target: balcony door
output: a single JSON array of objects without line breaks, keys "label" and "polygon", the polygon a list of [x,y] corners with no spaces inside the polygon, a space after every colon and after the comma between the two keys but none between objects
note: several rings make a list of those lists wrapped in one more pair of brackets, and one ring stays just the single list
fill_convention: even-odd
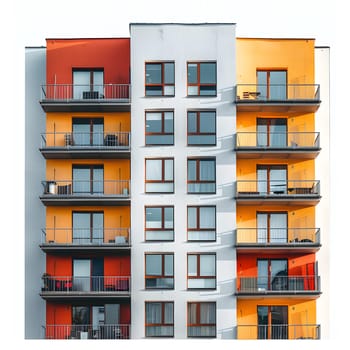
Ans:
[{"label": "balcony door", "polygon": [[258,278],[257,283],[258,290],[262,291],[266,290],[270,291],[275,290],[279,291],[288,289],[288,259],[257,259]]},{"label": "balcony door", "polygon": [[104,141],[104,123],[103,118],[73,118],[73,122],[72,126],[73,134],[74,146],[98,146],[103,145]]},{"label": "balcony door", "polygon": [[257,212],[257,243],[263,244],[266,243],[287,243],[287,221],[288,217],[287,213],[277,213],[261,212]]},{"label": "balcony door", "polygon": [[287,165],[257,165],[257,180],[258,182],[257,187],[260,194],[287,194]]},{"label": "balcony door", "polygon": [[271,118],[273,119],[265,118],[257,118],[257,147],[287,147],[287,119],[283,118]]},{"label": "balcony door", "polygon": [[287,71],[283,70],[257,70],[257,83],[258,85],[257,90],[260,94],[258,99],[269,100],[286,100],[287,96]]},{"label": "balcony door", "polygon": [[104,271],[104,262],[103,258],[93,258],[91,259],[73,259],[73,289],[76,291],[83,291],[87,292],[92,291],[104,291],[104,283],[103,279]]},{"label": "balcony door", "polygon": [[73,72],[73,99],[97,99],[103,97],[104,72],[100,69],[92,70],[78,69],[74,69]]},{"label": "balcony door", "polygon": [[102,244],[104,239],[104,212],[73,212],[73,244]]},{"label": "balcony door", "polygon": [[103,184],[104,172],[103,165],[73,165],[73,193],[78,194],[99,194],[103,193]]},{"label": "balcony door", "polygon": [[258,339],[288,339],[288,306],[257,306],[258,326]]}]

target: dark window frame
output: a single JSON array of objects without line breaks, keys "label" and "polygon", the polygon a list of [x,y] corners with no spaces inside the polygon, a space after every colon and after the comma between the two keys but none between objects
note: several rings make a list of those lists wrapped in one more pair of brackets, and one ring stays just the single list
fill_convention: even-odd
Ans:
[{"label": "dark window frame", "polygon": [[[175,62],[173,61],[153,61],[155,62],[146,61],[145,64],[145,96],[148,97],[160,97],[158,96],[165,97],[174,97],[175,95]],[[147,65],[161,65],[161,82],[159,83],[147,83],[146,70]],[[165,64],[173,64],[174,75],[173,78],[174,83],[165,83]],[[147,94],[147,88],[149,87],[161,87],[162,93],[163,94],[157,95],[151,95]],[[172,86],[174,90],[174,94],[164,94],[164,88],[168,86]]]},{"label": "dark window frame", "polygon": [[[174,134],[174,110],[146,110],[145,113],[145,145],[148,146],[173,146],[175,141]],[[162,131],[157,133],[153,132],[147,132],[147,114],[149,113],[160,113],[161,115]],[[151,143],[147,142],[147,136],[172,136],[173,138],[173,142],[171,143],[164,143],[166,144],[160,143]],[[173,117],[172,121],[173,131],[172,133],[168,133],[164,131],[165,129],[165,113],[170,113],[168,112],[172,112]]]},{"label": "dark window frame", "polygon": [[72,221],[71,219],[72,235],[72,242],[74,242],[74,234],[73,236],[74,228],[74,214],[89,214],[90,216],[90,227],[87,227],[87,229],[90,229],[90,241],[92,244],[93,240],[93,228],[94,230],[93,223],[93,214],[103,214],[102,219],[103,217],[102,233],[103,231],[102,242],[103,243],[104,243],[105,229],[104,225],[105,223],[104,210],[98,210],[94,211],[86,210],[88,211],[80,210],[73,210],[71,215]]},{"label": "dark window frame", "polygon": [[[216,136],[217,134],[217,130],[216,119],[217,121],[216,114],[216,110],[188,110],[187,113],[187,146],[216,146],[217,144],[217,140]],[[200,119],[201,121],[200,115],[201,113],[205,113],[207,112],[213,113],[215,114],[214,119],[215,117],[215,128],[214,132],[201,132],[200,129]],[[189,141],[189,136],[215,136],[215,143],[197,143],[199,144],[191,143]],[[189,113],[196,113],[196,126],[197,132],[189,132]]]},{"label": "dark window frame", "polygon": [[[174,219],[175,215],[174,210],[174,206],[169,205],[161,206],[155,205],[151,205],[153,206],[145,206],[145,214],[144,212],[145,218],[144,230],[145,234],[145,241],[150,242],[155,242],[159,241],[164,242],[162,241],[169,242],[174,241],[174,230],[175,232],[174,225]],[[160,228],[148,228],[146,227],[147,217],[147,209],[149,208],[157,208],[161,209],[161,219],[162,227]],[[173,233],[173,238],[170,240],[166,239],[147,239],[147,231],[172,231]],[[170,228],[165,228],[165,208],[172,208],[173,210],[173,228],[169,229]]]},{"label": "dark window frame", "polygon": [[[169,338],[174,337],[174,310],[175,312],[174,305],[174,301],[145,301],[145,337],[148,338]],[[147,304],[161,304],[161,323],[147,323]],[[171,336],[169,335],[154,335],[156,336],[147,335],[147,327],[173,327],[172,332],[173,330],[173,334]],[[167,304],[172,304],[173,314],[172,313],[173,318],[172,323],[165,323],[165,306]]]},{"label": "dark window frame", "polygon": [[[105,181],[104,180],[104,164],[72,164],[72,182],[73,184],[72,193],[78,193],[85,194],[89,193],[90,194],[94,194],[98,193],[99,194],[103,194],[104,192]],[[74,169],[89,169],[90,171],[90,191],[88,192],[75,192],[74,189],[74,181],[80,181],[82,180],[74,179],[73,173],[74,175]],[[102,191],[94,191],[94,181],[93,170],[96,169],[101,169],[103,170]]]},{"label": "dark window frame", "polygon": [[[192,338],[216,338],[217,328],[217,307],[216,302],[188,302],[187,305],[187,337]],[[215,305],[215,323],[202,323],[200,322],[201,316],[201,304],[211,304]],[[189,327],[215,327],[215,335],[211,336],[190,336],[189,333]],[[190,309],[191,305],[196,305],[196,322],[194,323],[190,323]]]},{"label": "dark window frame", "polygon": [[[191,157],[187,158],[187,193],[190,194],[215,194],[216,192],[216,158],[210,157]],[[200,166],[201,162],[207,162],[210,161],[214,163],[214,180],[201,180],[200,177]],[[207,184],[215,184],[215,189],[214,191],[204,192],[200,191],[196,192],[192,191],[189,191],[189,184],[202,184],[200,183]],[[188,180],[189,170],[189,161],[195,161],[196,163],[196,180]]]},{"label": "dark window frame", "polygon": [[[190,290],[216,290],[217,288],[217,260],[216,253],[188,253],[187,256],[187,289]],[[201,256],[214,256],[215,258],[215,275],[213,276],[203,276],[200,274],[201,266]],[[199,288],[189,287],[188,285],[188,281],[192,279],[215,279],[215,287],[207,288]],[[197,270],[197,275],[195,276],[189,276],[189,256],[196,256],[197,264],[196,262]]]},{"label": "dark window frame", "polygon": [[[145,275],[145,289],[148,290],[174,290],[175,288],[174,265],[174,253],[169,252],[165,252],[159,253],[153,252],[151,253],[145,253],[144,257]],[[161,275],[147,275],[147,271],[146,257],[150,255],[157,255],[161,256],[161,271],[162,271]],[[165,288],[165,287],[160,288],[154,287],[147,287],[146,279],[169,279],[171,278],[173,279],[173,283],[172,287]],[[172,256],[172,262],[173,268],[172,275],[166,275],[165,272],[165,256],[168,256],[166,255]]]},{"label": "dark window frame", "polygon": [[[174,177],[175,173],[174,166],[174,158],[172,157],[159,158],[161,157],[157,158],[145,158],[145,193],[170,193],[168,194],[174,193],[174,187],[175,181]],[[162,162],[162,169],[161,180],[147,180],[147,161],[150,160],[161,160]],[[146,185],[149,184],[153,184],[164,184],[168,183],[169,184],[173,184],[173,190],[171,191],[166,191],[168,192],[161,191],[153,192],[147,191]],[[165,161],[168,160],[172,160],[173,164],[172,169],[173,170],[172,175],[172,180],[165,180]]]},{"label": "dark window frame", "polygon": [[[200,241],[209,242],[215,242],[216,240],[217,221],[216,212],[216,206],[212,205],[204,205],[200,206],[194,205],[191,205],[187,206],[187,241],[192,242],[202,242]],[[201,217],[200,210],[202,208],[214,208],[215,214],[214,218],[215,222],[215,227],[214,229],[210,228],[202,228],[200,225],[200,215]],[[215,234],[215,239],[206,240],[202,239],[189,239],[188,236],[188,232],[190,231],[199,231],[197,232],[206,231],[213,231]],[[189,213],[188,209],[190,208],[195,208],[196,210],[196,228],[190,228],[189,225]]]},{"label": "dark window frame", "polygon": [[[190,97],[216,97],[217,95],[217,61],[188,61],[187,64],[187,96]],[[203,64],[215,64],[215,83],[202,83],[200,82],[201,70],[200,65]],[[189,65],[193,65],[196,64],[197,66],[197,82],[195,83],[190,83],[188,80]],[[215,94],[210,95],[200,94],[201,86],[211,87],[215,87]],[[189,87],[197,87],[197,94],[190,94],[188,93]]]}]

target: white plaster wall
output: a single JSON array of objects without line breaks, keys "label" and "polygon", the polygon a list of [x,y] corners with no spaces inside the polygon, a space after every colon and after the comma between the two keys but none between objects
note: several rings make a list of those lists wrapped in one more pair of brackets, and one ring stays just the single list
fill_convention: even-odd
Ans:
[{"label": "white plaster wall", "polygon": [[45,255],[39,247],[41,240],[41,229],[45,227],[45,208],[38,197],[42,194],[42,189],[41,181],[45,179],[45,160],[39,150],[41,139],[41,133],[45,131],[45,115],[39,103],[40,95],[40,85],[46,81],[46,48],[26,48],[25,53],[25,163],[25,277],[25,339],[42,339],[44,334],[42,326],[45,325],[45,302],[39,295],[41,284],[41,276],[45,269]]},{"label": "white plaster wall", "polygon": [[[217,338],[233,338],[236,321],[236,303],[234,295],[234,282],[236,267],[233,231],[235,227],[235,206],[233,198],[233,184],[235,180],[235,158],[233,150],[233,137],[236,119],[233,101],[233,88],[235,84],[235,24],[203,24],[199,25],[169,24],[131,24],[131,74],[132,96],[131,119],[132,136],[131,149],[131,193],[132,197],[131,212],[132,245],[131,252],[132,296],[131,321],[131,338],[144,338],[145,334],[144,319],[145,301],[160,300],[174,301],[175,309],[175,338],[187,338],[187,301],[217,301]],[[186,291],[187,252],[217,252],[217,290],[204,292]],[[186,128],[187,112],[188,108],[215,108],[217,115],[217,147],[186,147]],[[150,291],[144,289],[144,252],[174,252],[175,272],[175,290]],[[168,243],[144,243],[144,205],[168,205],[175,206],[175,241]],[[187,204],[217,205],[217,241],[209,243],[188,243],[186,231]],[[144,147],[144,110],[153,109],[174,108],[175,146],[153,147]],[[186,190],[187,172],[187,157],[196,156],[216,156],[216,164],[217,193],[213,195],[188,195]],[[174,157],[175,187],[175,194],[153,195],[144,193],[144,160],[148,157]],[[187,73],[186,63],[191,60],[196,61],[213,60],[217,62],[217,97],[186,97]],[[175,97],[144,97],[145,61],[175,61]]]},{"label": "white plaster wall", "polygon": [[316,159],[315,168],[316,179],[320,179],[321,193],[322,198],[316,209],[316,227],[321,228],[321,242],[322,246],[316,256],[318,261],[319,273],[321,277],[321,289],[322,293],[320,297],[317,301],[317,321],[321,326],[321,339],[329,339],[330,335],[330,312],[329,308],[331,295],[330,294],[330,248],[332,237],[332,233],[330,230],[330,158],[330,74],[330,49],[326,47],[315,47],[315,83],[320,84],[321,104],[315,116],[315,130],[320,132],[321,151]]}]

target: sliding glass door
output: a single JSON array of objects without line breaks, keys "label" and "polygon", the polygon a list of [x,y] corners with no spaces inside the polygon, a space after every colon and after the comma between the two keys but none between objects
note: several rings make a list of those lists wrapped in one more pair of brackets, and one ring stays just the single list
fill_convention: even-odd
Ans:
[{"label": "sliding glass door", "polygon": [[73,212],[73,243],[82,244],[87,244],[91,243],[96,244],[102,244],[104,235],[104,214],[100,212]]},{"label": "sliding glass door", "polygon": [[258,320],[258,339],[288,339],[288,306],[257,306]]},{"label": "sliding glass door", "polygon": [[266,118],[257,118],[257,147],[286,147],[287,143],[287,120],[283,118],[272,118],[274,119]]},{"label": "sliding glass door", "polygon": [[287,213],[277,213],[261,212],[257,212],[257,243],[287,243],[287,220],[288,216]]},{"label": "sliding glass door", "polygon": [[283,165],[257,165],[257,177],[258,185],[257,187],[260,194],[287,194],[287,166]]}]

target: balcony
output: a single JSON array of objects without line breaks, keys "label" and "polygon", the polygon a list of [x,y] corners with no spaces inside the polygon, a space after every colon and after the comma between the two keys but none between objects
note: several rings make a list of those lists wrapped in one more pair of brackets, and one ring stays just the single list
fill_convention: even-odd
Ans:
[{"label": "balcony", "polygon": [[113,84],[93,85],[93,92],[91,89],[91,85],[55,84],[41,85],[41,95],[40,104],[45,112],[105,112],[130,111],[130,84]]},{"label": "balcony", "polygon": [[238,297],[251,298],[251,297],[255,298],[261,296],[265,297],[270,296],[274,297],[278,296],[285,297],[293,297],[300,296],[305,297],[310,296],[314,298],[320,295],[320,277],[311,275],[305,276],[295,276],[277,275],[273,277],[268,276],[237,277],[236,284],[236,294]]},{"label": "balcony", "polygon": [[271,339],[287,339],[291,340],[304,339],[312,339],[316,340],[320,339],[320,325],[316,324],[278,324],[274,325],[237,325],[237,339],[244,340]]},{"label": "balcony", "polygon": [[316,205],[320,200],[320,182],[317,180],[285,180],[287,181],[279,180],[274,181],[256,180],[238,180],[236,186],[236,191],[235,198],[239,204],[246,205]]},{"label": "balcony", "polygon": [[43,286],[40,294],[43,299],[56,301],[70,299],[68,300],[90,301],[98,299],[114,301],[126,300],[130,298],[130,276],[88,276],[84,277],[74,276],[52,276],[48,274],[44,274],[42,278],[43,282]]},{"label": "balcony", "polygon": [[285,159],[289,158],[296,159],[314,159],[320,153],[320,136],[318,132],[300,132],[276,133],[238,132],[236,136],[236,141],[235,150],[237,153],[237,158],[253,159],[270,158],[274,158]]},{"label": "balcony", "polygon": [[111,252],[129,253],[131,245],[130,240],[130,228],[98,228],[73,228],[47,228],[42,230],[42,241],[40,247],[45,252],[65,253],[90,252],[100,251],[104,253]]},{"label": "balcony", "polygon": [[62,132],[46,133],[41,135],[41,144],[40,151],[45,159],[102,159],[130,159],[130,132],[113,132],[109,131],[104,133],[82,133]]},{"label": "balcony", "polygon": [[74,180],[60,181],[52,180],[42,182],[44,189],[43,195],[40,198],[44,205],[49,206],[84,205],[114,205],[130,205],[130,180],[122,180],[98,181]]},{"label": "balcony", "polygon": [[86,324],[64,325],[48,325],[44,327],[45,331],[45,339],[93,339],[97,340],[106,339],[129,339],[130,335],[130,325],[126,324],[102,324]]},{"label": "balcony", "polygon": [[238,228],[236,231],[236,237],[235,246],[238,252],[252,253],[264,251],[264,253],[270,253],[268,254],[293,252],[300,253],[315,253],[321,247],[320,240],[320,228],[260,228],[254,227],[256,228]]},{"label": "balcony", "polygon": [[[283,84],[279,85],[248,84],[236,84],[236,95],[235,102],[237,107],[237,111],[242,112],[270,112],[293,113],[299,114],[302,113],[313,113],[317,111],[320,105],[320,86],[317,84]],[[269,93],[273,87],[274,95]]]}]

